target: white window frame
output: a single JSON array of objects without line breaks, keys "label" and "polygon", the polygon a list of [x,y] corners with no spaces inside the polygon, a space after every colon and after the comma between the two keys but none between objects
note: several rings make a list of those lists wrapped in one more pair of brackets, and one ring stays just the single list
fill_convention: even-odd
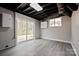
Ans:
[{"label": "white window frame", "polygon": [[[57,18],[51,19],[49,21],[49,27],[62,27],[62,17]],[[57,22],[58,22],[58,23],[57,24]],[[59,24],[59,25],[58,26],[58,24]]]},{"label": "white window frame", "polygon": [[43,21],[45,22],[41,22],[41,28],[47,28],[47,21]]}]

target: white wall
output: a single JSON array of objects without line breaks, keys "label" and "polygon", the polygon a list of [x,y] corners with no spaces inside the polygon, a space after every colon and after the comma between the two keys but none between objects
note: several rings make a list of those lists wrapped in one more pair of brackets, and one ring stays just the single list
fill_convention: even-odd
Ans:
[{"label": "white wall", "polygon": [[34,31],[35,35],[35,39],[40,39],[41,32],[40,27],[40,21],[35,21],[35,33]]},{"label": "white wall", "polygon": [[71,19],[72,19],[72,43],[74,47],[74,49],[75,49],[77,54],[79,55],[79,7],[78,10],[73,12]]},{"label": "white wall", "polygon": [[40,21],[39,21],[35,19],[21,14],[17,13],[16,14],[16,21],[18,17],[19,18],[26,19],[28,21],[34,22],[35,23],[34,26],[35,24],[34,29],[34,37],[35,39],[39,39],[40,37]]},{"label": "white wall", "polygon": [[[62,19],[62,27],[53,27],[51,28],[49,27],[45,29],[41,29],[41,37],[45,39],[57,40],[69,42],[71,41],[71,19],[67,16],[63,16]],[[49,20],[49,19],[48,18],[48,20]]]},{"label": "white wall", "polygon": [[[12,11],[5,9],[0,7],[0,13],[7,13],[11,15],[12,16],[11,21],[12,23],[10,28],[1,28],[0,26],[0,50],[5,49],[6,44],[7,45],[10,47],[11,47],[15,45],[15,41],[16,41],[14,38],[14,15]],[[6,18],[6,20],[7,20],[7,19]]]}]

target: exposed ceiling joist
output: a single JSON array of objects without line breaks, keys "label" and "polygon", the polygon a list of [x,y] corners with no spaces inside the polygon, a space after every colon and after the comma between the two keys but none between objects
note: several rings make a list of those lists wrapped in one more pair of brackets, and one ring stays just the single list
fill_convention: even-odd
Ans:
[{"label": "exposed ceiling joist", "polygon": [[[39,11],[39,12],[33,11],[37,13],[31,14],[35,16],[41,14],[41,13],[45,13],[48,12],[48,11],[50,12],[51,11],[55,10],[57,7],[52,7],[50,8],[50,7],[48,9],[45,9],[43,11]],[[49,10],[51,10],[49,11]]]},{"label": "exposed ceiling joist", "polygon": [[72,11],[74,11],[78,9],[78,5],[74,3],[70,4],[66,4],[68,5],[66,7]]},{"label": "exposed ceiling joist", "polygon": [[46,18],[51,16],[52,17],[57,17],[61,16],[66,15],[70,17],[71,16],[73,11],[78,9],[78,4],[74,3],[37,3],[44,9],[40,11],[37,11],[34,9],[29,5],[31,3],[3,3],[1,4],[0,5],[0,6],[8,9],[14,11],[18,12],[27,16],[29,16],[38,20],[41,20],[46,19]]},{"label": "exposed ceiling joist", "polygon": [[34,9],[31,7],[29,7],[24,10],[23,11],[23,12],[27,12],[29,10]]},{"label": "exposed ceiling joist", "polygon": [[62,14],[64,11],[64,4],[60,3],[57,3],[58,11],[59,14]]},{"label": "exposed ceiling joist", "polygon": [[24,7],[25,4],[24,3],[20,4],[17,8],[18,10],[20,7]]},{"label": "exposed ceiling joist", "polygon": [[20,10],[23,9],[27,8],[29,4],[27,3],[23,3],[21,4],[16,8]]},{"label": "exposed ceiling joist", "polygon": [[27,14],[30,15],[38,12],[35,10],[32,11]]}]

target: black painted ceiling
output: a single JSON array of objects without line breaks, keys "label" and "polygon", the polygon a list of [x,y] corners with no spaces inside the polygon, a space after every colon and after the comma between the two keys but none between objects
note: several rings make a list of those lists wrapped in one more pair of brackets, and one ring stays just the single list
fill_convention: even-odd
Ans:
[{"label": "black painted ceiling", "polygon": [[0,7],[3,7],[13,11],[15,11],[25,15],[29,16],[38,20],[43,20],[48,17],[51,16],[54,18],[55,17],[63,16],[66,15],[70,17],[71,17],[73,11],[77,10],[78,9],[78,5],[75,3],[39,3],[40,6],[44,8],[43,9],[42,11],[37,11],[31,7],[30,6],[29,4],[31,3],[0,3]]}]

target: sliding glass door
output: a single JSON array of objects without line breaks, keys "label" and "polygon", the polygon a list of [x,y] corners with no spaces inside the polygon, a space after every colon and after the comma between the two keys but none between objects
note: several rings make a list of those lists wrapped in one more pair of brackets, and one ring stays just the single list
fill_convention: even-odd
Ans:
[{"label": "sliding glass door", "polygon": [[31,21],[30,21],[27,19],[23,17],[16,16],[16,34],[17,42],[22,42],[28,40],[34,39],[34,23]]}]

